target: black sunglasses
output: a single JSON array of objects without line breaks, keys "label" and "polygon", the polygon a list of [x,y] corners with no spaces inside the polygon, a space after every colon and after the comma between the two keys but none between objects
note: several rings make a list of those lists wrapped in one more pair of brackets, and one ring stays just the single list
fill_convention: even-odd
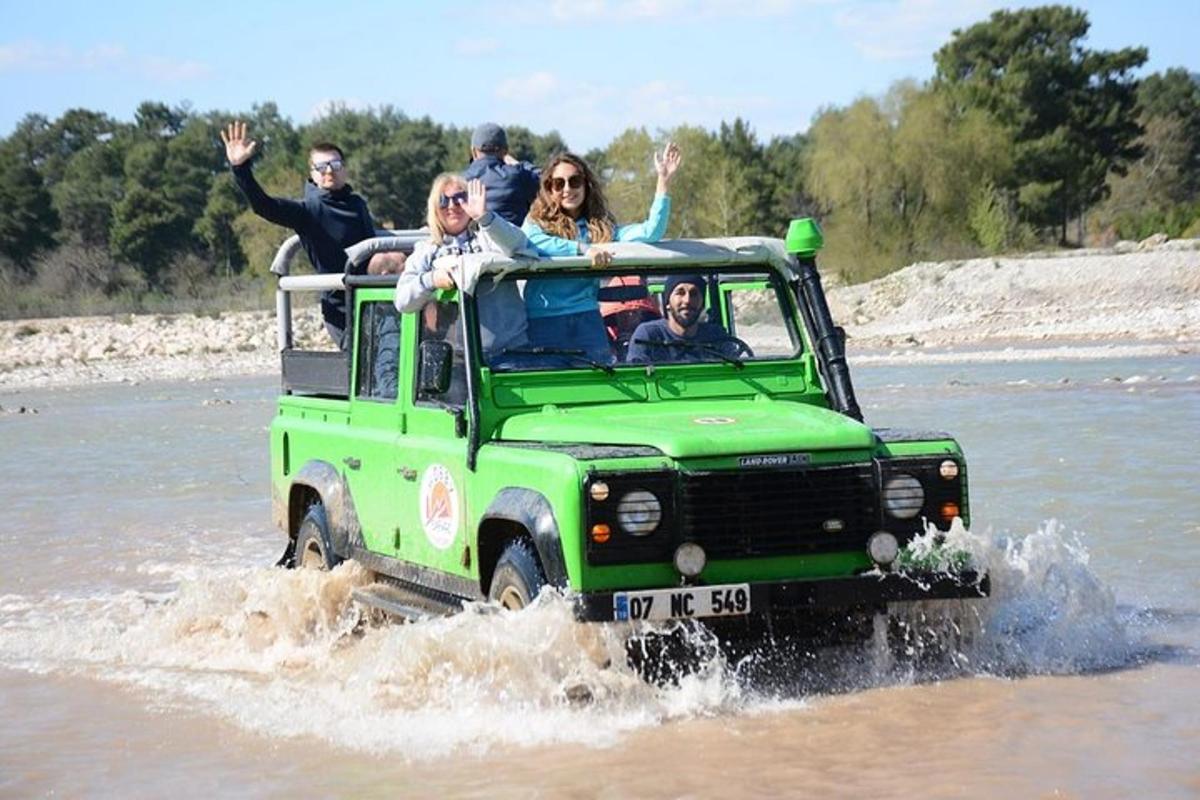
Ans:
[{"label": "black sunglasses", "polygon": [[562,191],[565,186],[575,189],[580,188],[584,183],[584,178],[582,174],[576,173],[565,179],[560,177],[551,178],[550,185],[553,191],[557,192]]},{"label": "black sunglasses", "polygon": [[466,203],[468,196],[466,192],[462,191],[449,195],[442,194],[439,200],[439,204],[440,208],[445,209],[449,207],[452,203],[461,205]]}]

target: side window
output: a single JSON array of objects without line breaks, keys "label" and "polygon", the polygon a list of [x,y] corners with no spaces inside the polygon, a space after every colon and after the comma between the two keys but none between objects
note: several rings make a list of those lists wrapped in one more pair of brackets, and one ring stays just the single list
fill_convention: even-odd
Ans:
[{"label": "side window", "polygon": [[362,304],[360,310],[356,397],[387,402],[394,401],[397,395],[400,330],[400,317],[394,306],[390,302],[381,301]]},{"label": "side window", "polygon": [[[459,304],[455,301],[439,301],[435,299],[426,304],[418,313],[418,357],[414,359],[416,369],[420,369],[419,346],[424,341],[441,341],[450,344],[453,350],[450,385],[446,393],[436,394],[417,390],[415,401],[460,408],[466,404],[466,380],[462,338],[462,327],[459,321]],[[414,380],[414,386],[420,386],[419,375],[418,380]]]}]

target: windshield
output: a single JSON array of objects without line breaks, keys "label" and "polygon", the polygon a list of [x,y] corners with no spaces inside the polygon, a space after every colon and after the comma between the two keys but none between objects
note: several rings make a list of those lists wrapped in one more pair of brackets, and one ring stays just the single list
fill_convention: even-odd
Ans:
[{"label": "windshield", "polygon": [[[564,369],[613,371],[625,366],[710,363],[730,365],[737,370],[752,362],[795,358],[802,349],[785,283],[775,274],[735,268],[666,272],[658,270],[606,270],[602,276],[592,277],[578,273],[507,276],[496,281],[484,280],[476,293],[486,362],[495,372]],[[489,320],[498,318],[490,298],[511,298],[518,293],[524,305],[527,325],[524,335],[501,334]]]}]

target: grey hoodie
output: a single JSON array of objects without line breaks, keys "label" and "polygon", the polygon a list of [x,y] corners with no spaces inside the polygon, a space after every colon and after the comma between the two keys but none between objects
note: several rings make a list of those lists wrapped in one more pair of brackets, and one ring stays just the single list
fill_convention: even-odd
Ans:
[{"label": "grey hoodie", "polygon": [[[421,309],[433,296],[432,274],[435,260],[440,257],[471,252],[499,252],[510,257],[520,251],[533,252],[522,230],[490,210],[460,234],[454,236],[446,235],[441,244],[426,240],[417,244],[397,282],[395,305],[398,310],[405,313]],[[485,277],[480,280],[474,290],[479,317],[480,337],[485,359],[489,362],[506,348],[528,346],[525,305],[514,280],[497,281]]]}]

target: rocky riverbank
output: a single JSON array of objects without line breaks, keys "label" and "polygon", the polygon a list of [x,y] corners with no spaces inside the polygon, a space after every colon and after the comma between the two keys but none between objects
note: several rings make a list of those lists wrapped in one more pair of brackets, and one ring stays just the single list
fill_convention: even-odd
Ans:
[{"label": "rocky riverbank", "polygon": [[[836,319],[847,328],[850,361],[1050,358],[1093,357],[1200,352],[1200,240],[1122,244],[1115,248],[916,264],[868,284],[828,288],[830,307]],[[98,382],[194,379],[273,372],[279,368],[273,310],[214,315],[130,315],[0,322],[0,392]],[[296,335],[302,346],[325,346],[326,340],[315,305],[297,314]]]}]

